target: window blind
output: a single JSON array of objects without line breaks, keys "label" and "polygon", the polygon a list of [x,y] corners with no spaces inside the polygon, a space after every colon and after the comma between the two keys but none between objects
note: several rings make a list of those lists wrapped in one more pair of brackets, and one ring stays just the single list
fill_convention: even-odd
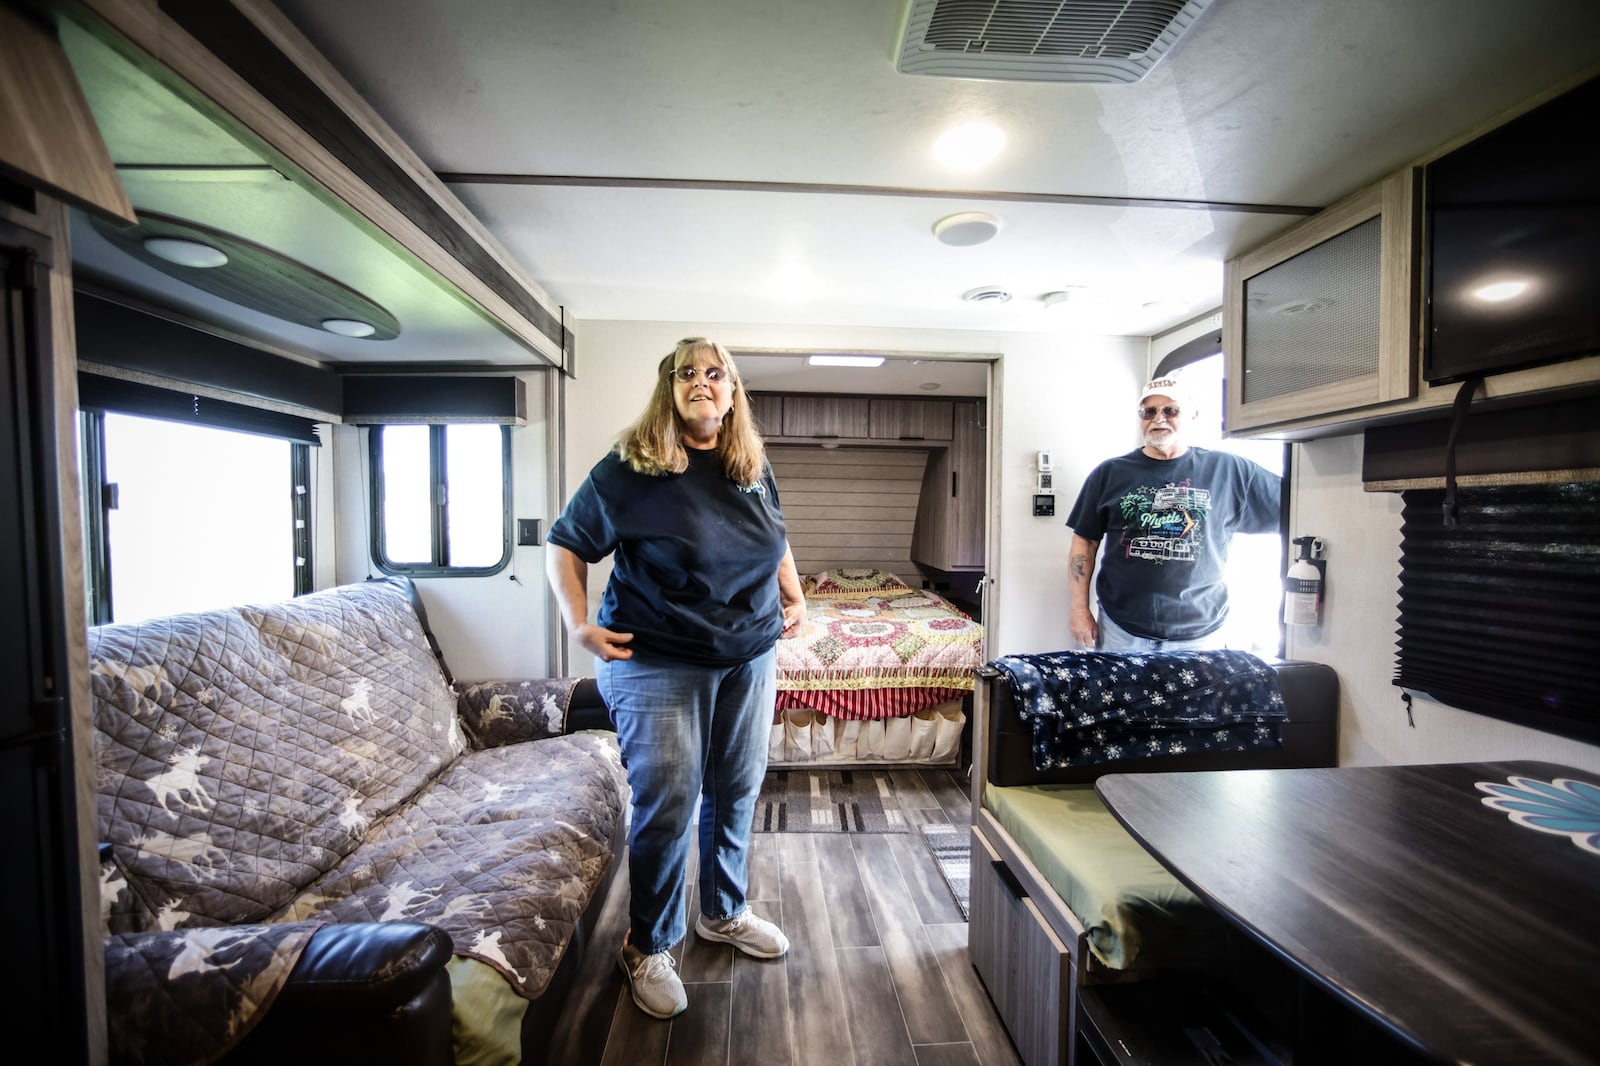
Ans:
[{"label": "window blind", "polygon": [[141,383],[79,372],[79,406],[85,410],[104,410],[194,424],[284,439],[313,446],[321,444],[315,422],[306,417],[241,405]]},{"label": "window blind", "polygon": [[1600,742],[1600,636],[1600,539],[1595,530],[1595,516],[1600,513],[1600,482],[1459,488],[1457,495],[1458,525],[1445,525],[1441,516],[1443,490],[1417,489],[1403,492],[1398,644],[1394,685],[1422,692],[1447,705],[1588,742]]}]

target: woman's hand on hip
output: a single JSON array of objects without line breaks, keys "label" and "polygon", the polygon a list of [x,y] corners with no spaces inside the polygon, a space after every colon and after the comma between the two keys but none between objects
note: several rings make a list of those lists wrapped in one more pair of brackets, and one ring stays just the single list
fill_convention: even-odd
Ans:
[{"label": "woman's hand on hip", "polygon": [[624,645],[632,641],[634,634],[616,632],[593,624],[584,624],[577,627],[573,634],[578,643],[587,650],[604,661],[630,659],[633,655],[632,650]]},{"label": "woman's hand on hip", "polygon": [[807,614],[806,604],[802,601],[783,605],[783,628],[781,636],[786,638],[794,636],[799,630],[805,621]]}]

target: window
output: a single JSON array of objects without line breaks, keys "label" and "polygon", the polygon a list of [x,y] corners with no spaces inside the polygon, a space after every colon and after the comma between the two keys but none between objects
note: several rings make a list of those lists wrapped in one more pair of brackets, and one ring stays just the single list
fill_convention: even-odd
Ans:
[{"label": "window", "polygon": [[508,427],[488,424],[455,424],[451,425],[384,425],[371,428],[370,437],[374,561],[384,572],[441,575],[484,575],[499,572],[510,559],[510,439]]},{"label": "window", "polygon": [[[1229,591],[1229,618],[1226,624],[1228,646],[1266,657],[1278,657],[1282,648],[1281,612],[1283,592],[1284,536],[1283,532],[1238,535],[1232,539],[1225,575]],[[1254,461],[1281,477],[1287,469],[1287,447],[1280,441],[1233,439],[1223,438],[1224,357],[1220,351],[1174,371],[1195,396],[1207,398],[1196,418],[1185,425],[1185,439],[1188,444],[1239,455]]]},{"label": "window", "polygon": [[83,413],[84,512],[89,616],[95,624],[133,622],[156,616],[286,598],[310,589],[309,446],[276,437],[109,411],[88,410]]}]

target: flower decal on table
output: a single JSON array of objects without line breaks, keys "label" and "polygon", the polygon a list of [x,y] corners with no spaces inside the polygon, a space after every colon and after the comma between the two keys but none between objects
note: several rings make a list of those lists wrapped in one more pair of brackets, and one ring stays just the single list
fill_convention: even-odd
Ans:
[{"label": "flower decal on table", "polygon": [[1476,788],[1490,795],[1481,801],[1486,806],[1506,814],[1514,824],[1540,832],[1568,836],[1579,848],[1600,855],[1600,787],[1584,781],[1562,778],[1549,782],[1527,777],[1510,776],[1506,785],[1495,782],[1476,782]]}]

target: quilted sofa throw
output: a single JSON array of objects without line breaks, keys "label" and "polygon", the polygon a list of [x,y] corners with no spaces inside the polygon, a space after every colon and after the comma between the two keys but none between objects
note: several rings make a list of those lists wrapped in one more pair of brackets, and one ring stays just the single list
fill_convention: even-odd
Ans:
[{"label": "quilted sofa throw", "polygon": [[1245,652],[1218,650],[1140,654],[1066,651],[1001,657],[989,664],[1007,677],[1019,717],[1031,724],[1033,765],[1038,770],[1203,751],[1242,751],[1280,747],[1280,725],[1288,717],[1275,672],[1262,660]]},{"label": "quilted sofa throw", "polygon": [[[626,792],[614,741],[595,734],[560,735],[567,691],[522,700],[544,739],[493,747],[464,735],[456,699],[404,589],[382,581],[327,590],[278,604],[219,610],[91,630],[89,645],[98,783],[98,827],[113,857],[102,869],[102,907],[107,932],[112,1044],[122,1061],[207,1062],[236,1042],[273,1000],[313,929],[324,922],[410,920],[434,923],[451,935],[455,952],[495,968],[526,999],[542,994],[609,859]],[[487,733],[520,704],[507,692],[470,724]],[[149,1032],[161,1033],[161,1048],[143,1047]]]}]

